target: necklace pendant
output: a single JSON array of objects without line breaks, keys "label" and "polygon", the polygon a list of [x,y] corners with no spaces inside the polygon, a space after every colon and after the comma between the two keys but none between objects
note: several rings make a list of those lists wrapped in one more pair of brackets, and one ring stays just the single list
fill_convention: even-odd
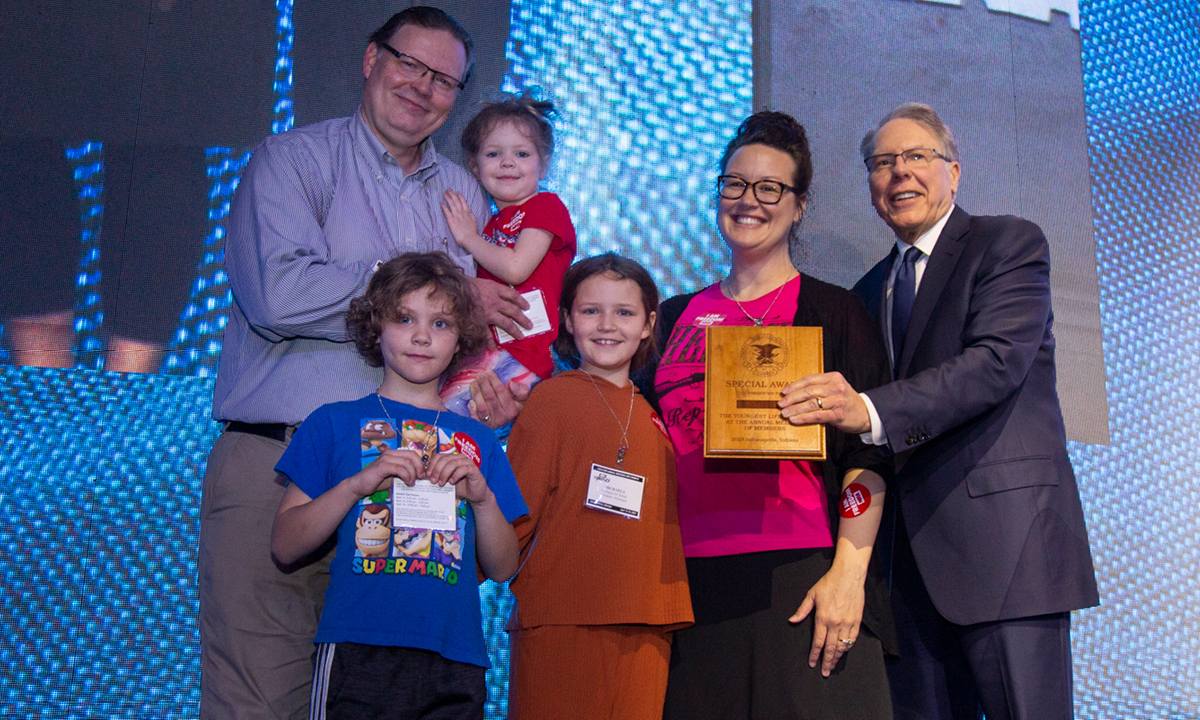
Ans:
[{"label": "necklace pendant", "polygon": [[617,458],[617,463],[618,467],[622,467],[624,458],[628,449],[628,445],[623,445],[619,447]]},{"label": "necklace pendant", "polygon": [[763,320],[761,319],[755,319],[754,322],[754,326],[759,327],[763,326]]}]

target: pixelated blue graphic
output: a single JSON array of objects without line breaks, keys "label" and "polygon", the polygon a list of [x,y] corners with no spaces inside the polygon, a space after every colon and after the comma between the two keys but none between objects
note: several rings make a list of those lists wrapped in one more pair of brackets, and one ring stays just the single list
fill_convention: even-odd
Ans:
[{"label": "pixelated blue graphic", "polygon": [[199,694],[196,567],[200,481],[208,452],[220,429],[210,418],[212,382],[197,378],[0,366],[0,391],[5,399],[0,424],[5,460],[0,465],[0,587],[0,717],[78,718],[89,717],[160,718],[194,716]]},{"label": "pixelated blue graphic", "polygon": [[512,66],[503,86],[508,92],[536,88],[558,104],[562,116],[556,126],[556,150],[547,186],[562,197],[576,225],[580,258],[611,250],[639,261],[651,272],[664,298],[715,282],[727,268],[726,253],[716,234],[713,202],[718,161],[726,143],[753,106],[751,1],[702,0],[682,3],[671,0],[637,0],[625,2],[513,0],[507,56]]},{"label": "pixelated blue graphic", "polygon": [[[224,264],[225,219],[229,211],[229,205],[251,153],[249,149],[237,150],[226,147],[206,147],[207,173],[214,183],[209,191],[208,232],[203,239],[204,251],[192,287],[189,301],[181,313],[180,325],[171,338],[160,371],[169,374],[215,377],[221,348],[221,338],[228,319],[228,308],[233,301]],[[292,49],[294,40],[293,0],[276,0],[276,55],[272,88],[275,96],[271,134],[285,132],[294,126]]]},{"label": "pixelated blue graphic", "polygon": [[78,146],[66,148],[65,154],[71,165],[81,214],[81,252],[75,284],[75,314],[73,326],[75,340],[73,350],[76,367],[99,370],[104,368],[104,344],[100,336],[104,315],[100,284],[101,277],[100,260],[103,217],[104,167],[102,142],[85,142]]},{"label": "pixelated blue graphic", "polygon": [[1101,607],[1075,614],[1076,707],[1079,718],[1200,718],[1200,683],[1194,670],[1200,651],[1200,628],[1195,609],[1200,597],[1196,535],[1200,489],[1195,477],[1200,458],[1194,436],[1200,419],[1195,393],[1200,384],[1200,285],[1197,281],[1197,258],[1200,253],[1200,184],[1196,151],[1200,144],[1200,7],[1190,2],[1082,2],[1081,34],[1102,319],[1110,414],[1111,447],[1071,444],[1071,455],[1081,486],[1102,600]]},{"label": "pixelated blue graphic", "polygon": [[229,213],[231,199],[250,156],[250,151],[236,151],[230,148],[215,147],[206,149],[208,176],[214,180],[209,195],[208,220],[209,230],[203,239],[204,251],[191,291],[191,297],[181,314],[180,325],[171,339],[161,370],[165,373],[215,377],[223,332],[228,320],[228,310],[233,300],[224,264],[225,221]]},{"label": "pixelated blue graphic", "polygon": [[273,88],[276,98],[273,108],[274,117],[271,130],[272,134],[284,132],[292,128],[294,124],[293,102],[291,96],[293,85],[292,61],[291,54],[294,38],[294,28],[292,16],[293,0],[276,0],[275,4],[278,14],[276,25],[276,46],[277,56],[275,64]]},{"label": "pixelated blue graphic", "polygon": [[486,717],[490,720],[502,720],[507,717],[507,693],[509,658],[509,638],[504,629],[515,601],[507,583],[499,584],[487,580],[480,588],[484,622],[484,633],[492,666],[487,672],[487,700],[485,704]]}]

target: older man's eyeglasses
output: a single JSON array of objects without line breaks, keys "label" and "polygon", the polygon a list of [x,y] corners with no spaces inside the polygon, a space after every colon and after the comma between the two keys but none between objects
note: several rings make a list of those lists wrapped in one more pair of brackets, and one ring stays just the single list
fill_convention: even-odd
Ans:
[{"label": "older man's eyeglasses", "polygon": [[928,167],[935,159],[941,159],[949,162],[949,158],[930,148],[914,148],[898,153],[885,153],[873,155],[863,160],[871,174],[890,170],[899,164],[899,160],[903,159],[905,166],[914,169],[920,169]]},{"label": "older man's eyeglasses", "polygon": [[762,204],[771,205],[781,202],[785,190],[798,194],[795,188],[780,182],[771,180],[762,180],[754,182],[749,182],[744,179],[734,175],[722,175],[717,178],[717,186],[719,195],[725,199],[736,200],[742,198],[748,187],[752,192],[754,197]]},{"label": "older man's eyeglasses", "polygon": [[392,54],[396,59],[400,74],[407,79],[414,80],[423,78],[428,74],[432,73],[432,86],[435,90],[447,94],[451,94],[465,88],[465,83],[447,74],[434,70],[424,63],[412,56],[397,50],[386,43],[376,42],[377,46]]}]

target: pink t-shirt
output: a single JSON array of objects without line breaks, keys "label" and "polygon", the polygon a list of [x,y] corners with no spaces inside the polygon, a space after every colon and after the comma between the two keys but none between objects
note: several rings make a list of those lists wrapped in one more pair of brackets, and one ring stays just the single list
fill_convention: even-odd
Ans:
[{"label": "pink t-shirt", "polygon": [[732,300],[725,298],[718,285],[708,287],[693,298],[677,322],[666,345],[654,380],[664,419],[676,451],[679,494],[679,515],[685,555],[689,557],[719,556],[785,549],[831,547],[832,542],[825,491],[819,466],[805,461],[710,459],[703,458],[705,328],[711,325],[753,325],[747,314],[764,318],[764,325],[791,325],[796,312],[800,277],[760,298],[742,303],[745,312]]}]

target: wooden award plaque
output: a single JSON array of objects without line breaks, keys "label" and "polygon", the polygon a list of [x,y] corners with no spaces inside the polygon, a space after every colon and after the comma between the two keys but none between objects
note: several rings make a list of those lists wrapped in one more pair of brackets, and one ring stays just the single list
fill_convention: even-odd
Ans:
[{"label": "wooden award plaque", "polygon": [[704,457],[765,458],[825,460],[825,429],[823,425],[794,426],[782,417],[777,405],[783,387],[805,375],[823,372],[823,337],[821,327],[759,326],[711,326],[706,329],[706,363]]}]

